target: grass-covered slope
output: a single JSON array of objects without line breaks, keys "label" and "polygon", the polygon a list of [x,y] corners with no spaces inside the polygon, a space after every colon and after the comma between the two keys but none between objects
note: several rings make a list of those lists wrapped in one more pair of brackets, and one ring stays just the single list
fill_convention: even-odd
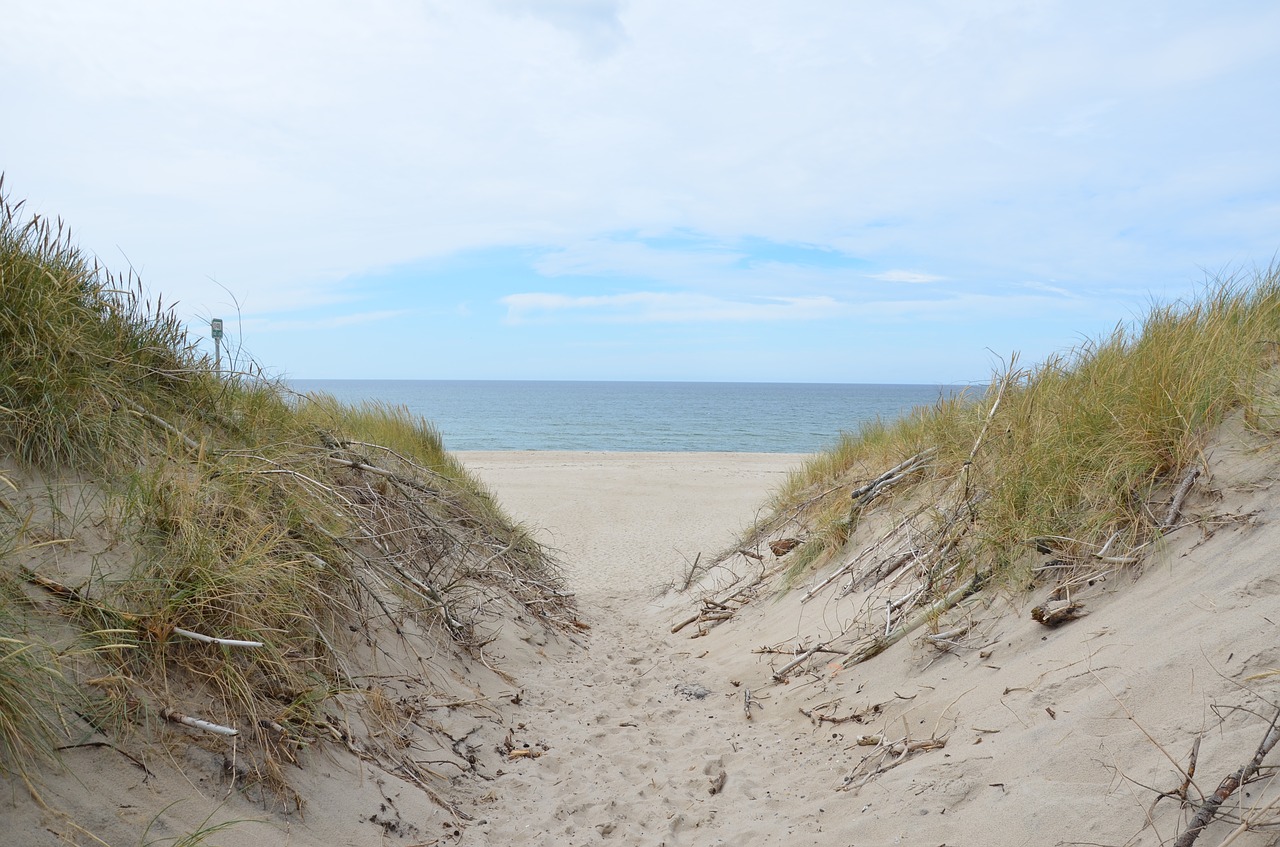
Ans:
[{"label": "grass-covered slope", "polygon": [[1251,280],[1218,283],[1193,302],[1153,308],[1141,322],[1033,367],[1012,366],[994,375],[987,389],[917,409],[901,420],[864,427],[795,472],[770,505],[769,513],[710,567],[773,542],[790,586],[804,586],[805,597],[862,596],[862,612],[820,638],[823,653],[836,652],[847,665],[871,657],[915,629],[932,623],[935,632],[945,611],[986,585],[1019,592],[1035,584],[1051,584],[1053,601],[1070,605],[1075,589],[1106,573],[1139,564],[1155,542],[1178,525],[1181,504],[1205,464],[1201,448],[1227,415],[1242,410],[1245,425],[1272,432],[1277,422],[1275,367],[1280,336],[1280,272],[1274,269]]},{"label": "grass-covered slope", "polygon": [[0,199],[0,732],[0,768],[35,781],[69,739],[97,731],[109,739],[150,737],[185,717],[212,724],[194,733],[200,744],[232,751],[238,778],[294,803],[282,766],[329,742],[374,758],[390,727],[403,736],[405,720],[373,667],[393,652],[414,654],[427,687],[439,654],[479,652],[504,620],[515,615],[553,625],[569,623],[573,612],[553,560],[447,452],[431,425],[396,408],[343,406],[325,396],[297,396],[258,373],[217,374],[170,309],[148,302],[135,278],[114,276],[81,254],[59,224],[22,214],[21,205]]}]

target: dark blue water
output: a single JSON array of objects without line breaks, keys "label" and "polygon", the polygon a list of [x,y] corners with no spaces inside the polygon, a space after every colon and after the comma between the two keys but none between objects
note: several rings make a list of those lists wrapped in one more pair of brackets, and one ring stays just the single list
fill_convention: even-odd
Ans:
[{"label": "dark blue water", "polygon": [[929,405],[964,388],[959,386],[756,383],[346,380],[292,380],[290,385],[299,392],[322,391],[348,404],[371,400],[402,406],[432,422],[440,431],[449,450],[679,451],[812,453],[835,444],[841,432],[856,432],[861,424],[878,418],[892,420],[916,406]]}]

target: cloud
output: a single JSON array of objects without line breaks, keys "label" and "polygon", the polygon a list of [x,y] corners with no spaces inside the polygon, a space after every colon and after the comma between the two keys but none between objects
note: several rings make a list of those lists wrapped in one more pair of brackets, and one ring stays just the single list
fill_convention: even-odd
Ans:
[{"label": "cloud", "polygon": [[507,295],[499,301],[508,308],[507,323],[561,320],[606,323],[655,323],[736,322],[813,320],[834,317],[850,308],[830,297],[779,297],[750,300],[732,300],[694,293],[643,292],[603,295],[573,296],[555,293],[536,292]]},{"label": "cloud", "polygon": [[913,284],[924,284],[946,280],[946,277],[935,275],[903,270],[891,270],[882,273],[872,274],[871,278],[883,281]]},{"label": "cloud", "polygon": [[[68,219],[79,242],[119,268],[117,247],[135,261],[149,286],[205,316],[229,299],[212,277],[264,321],[345,299],[371,311],[400,305],[370,283],[386,270],[493,251],[521,253],[523,265],[489,267],[466,278],[466,297],[478,306],[509,292],[646,291],[650,300],[558,307],[506,304],[509,320],[746,320],[803,315],[886,296],[918,300],[945,278],[948,291],[1005,291],[1028,279],[1046,280],[1095,304],[1125,288],[1127,304],[1192,290],[1200,268],[1264,261],[1275,253],[1280,223],[1280,160],[1274,154],[1280,111],[1264,107],[1280,98],[1280,5],[1167,3],[1160,0],[893,4],[580,0],[483,0],[476,2],[289,3],[43,0],[9,4],[0,33],[0,101],[21,116],[0,138],[7,189],[34,211]],[[857,258],[858,264],[769,258],[752,240]],[[422,276],[413,292],[461,286],[456,275]],[[1250,132],[1213,132],[1248,116]]]},{"label": "cloud", "polygon": [[1072,292],[1059,286],[1054,286],[1043,282],[1031,280],[1022,283],[1022,287],[1036,291],[1040,291],[1066,298],[1074,298],[1077,296]]},{"label": "cloud", "polygon": [[621,0],[493,0],[495,9],[540,20],[574,37],[585,55],[591,58],[601,58],[612,54],[626,39],[625,29],[620,18]]},{"label": "cloud", "polygon": [[258,317],[245,319],[241,322],[246,331],[252,329],[257,335],[266,332],[292,332],[337,329],[384,321],[406,314],[408,310],[379,310],[313,318],[282,319]]},{"label": "cloud", "polygon": [[602,238],[579,242],[546,254],[534,262],[534,268],[546,277],[570,276],[635,276],[664,281],[685,281],[709,274],[720,275],[734,268],[747,254],[722,248],[697,250],[677,248],[660,249],[641,241]]}]

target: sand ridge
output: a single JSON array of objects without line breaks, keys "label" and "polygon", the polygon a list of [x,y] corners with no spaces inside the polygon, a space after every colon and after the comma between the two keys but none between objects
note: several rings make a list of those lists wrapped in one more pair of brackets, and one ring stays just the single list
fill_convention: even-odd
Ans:
[{"label": "sand ridge", "polygon": [[[820,570],[790,588],[769,583],[730,621],[705,633],[670,631],[698,599],[668,589],[691,559],[725,549],[802,457],[761,454],[465,453],[460,457],[541,540],[559,548],[589,631],[564,636],[517,621],[494,619],[494,639],[479,658],[442,662],[406,692],[429,707],[415,718],[456,740],[450,752],[473,762],[470,772],[453,756],[418,748],[409,734],[405,751],[437,771],[429,788],[457,805],[452,815],[387,762],[380,766],[318,747],[292,777],[307,800],[302,814],[282,817],[261,808],[222,779],[225,762],[201,750],[198,736],[149,759],[152,776],[109,748],[76,749],[76,775],[50,776],[43,794],[66,815],[47,813],[15,796],[1,815],[0,844],[96,844],[77,825],[126,847],[131,832],[163,844],[209,819],[237,822],[205,843],[224,847],[276,844],[315,847],[382,845],[872,845],[1170,845],[1192,810],[1155,792],[1177,789],[1193,737],[1202,735],[1196,784],[1203,795],[1251,756],[1275,707],[1280,654],[1280,580],[1274,572],[1280,525],[1272,521],[1273,487],[1280,465],[1261,440],[1238,431],[1206,450],[1206,475],[1186,509],[1188,520],[1139,566],[1102,578],[1081,595],[1089,615],[1051,631],[1029,619],[1036,592],[983,591],[964,606],[983,645],[944,650],[913,636],[855,669],[817,665],[780,685],[770,675],[790,657],[758,648],[799,650],[840,626],[849,609],[833,592],[805,606],[798,597],[825,575]],[[1244,787],[1197,844],[1218,846],[1242,820],[1275,820],[1276,787],[1263,780]],[[890,759],[875,738],[933,742]],[[1275,845],[1274,828],[1240,834],[1233,847]],[[384,670],[413,677],[387,637]],[[748,688],[759,706],[743,712]]]},{"label": "sand ridge", "polygon": [[[681,561],[722,549],[799,457],[571,455],[467,457],[513,512],[546,528],[565,550],[592,633],[587,651],[525,669],[521,676],[529,706],[516,720],[548,753],[508,769],[484,824],[465,831],[464,844],[791,845],[886,845],[1169,844],[1192,812],[1169,799],[1153,807],[1156,791],[1176,789],[1192,738],[1202,732],[1198,789],[1205,794],[1247,758],[1264,734],[1275,682],[1249,682],[1250,675],[1279,665],[1280,586],[1266,557],[1280,545],[1280,529],[1266,519],[1277,462],[1247,445],[1231,443],[1215,451],[1204,494],[1188,503],[1190,524],[1172,535],[1144,565],[1105,577],[1083,594],[1090,615],[1060,629],[1046,630],[1028,616],[1037,595],[987,591],[968,605],[986,649],[940,650],[915,637],[856,669],[829,668],[777,686],[768,677],[788,657],[756,653],[762,645],[811,644],[813,632],[839,626],[840,603],[799,604],[800,590],[767,593],[701,639],[669,630],[695,599],[652,591]],[[1215,823],[1198,843],[1215,845],[1241,820],[1265,818],[1276,788],[1263,783],[1231,800],[1234,821]],[[909,740],[921,748],[896,760],[867,743],[877,738]],[[1266,830],[1241,834],[1236,846],[1276,843]],[[762,708],[745,718],[742,692],[751,687]]]}]

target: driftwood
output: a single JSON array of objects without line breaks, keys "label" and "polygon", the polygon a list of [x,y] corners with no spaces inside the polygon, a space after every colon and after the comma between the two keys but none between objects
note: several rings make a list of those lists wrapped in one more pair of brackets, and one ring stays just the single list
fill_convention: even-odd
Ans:
[{"label": "driftwood", "polygon": [[1031,611],[1030,615],[1033,620],[1047,627],[1052,628],[1086,615],[1083,604],[1076,602],[1067,602],[1065,603],[1047,603],[1034,607]]},{"label": "driftwood", "polygon": [[1194,483],[1201,473],[1201,468],[1193,467],[1187,473],[1179,485],[1161,523],[1160,530],[1166,532],[1173,527],[1178,519],[1183,505]]},{"label": "driftwood", "polygon": [[859,746],[876,747],[874,751],[863,759],[837,790],[844,791],[856,791],[878,776],[898,766],[914,753],[945,748],[947,741],[946,737],[933,737],[921,740],[911,740],[908,736],[890,742],[882,735],[864,735],[857,738],[855,743]]},{"label": "driftwood", "polygon": [[1242,785],[1256,774],[1265,758],[1280,739],[1280,710],[1270,721],[1267,731],[1251,759],[1234,772],[1223,779],[1216,790],[1197,811],[1186,828],[1174,843],[1174,847],[1191,847],[1201,833],[1213,819],[1224,802]]},{"label": "driftwood", "polygon": [[980,587],[982,580],[981,575],[977,574],[932,604],[918,612],[887,635],[876,637],[860,648],[845,654],[841,661],[842,666],[846,668],[871,659],[909,634],[953,607]]},{"label": "driftwood", "polygon": [[809,649],[773,673],[773,679],[778,682],[782,682],[790,671],[803,664],[818,652],[826,650],[829,642],[820,642],[813,647]]},{"label": "driftwood", "polygon": [[1064,604],[1047,604],[1034,607],[1031,611],[1030,615],[1033,620],[1047,627],[1053,628],[1084,615],[1082,603],[1068,602]]},{"label": "driftwood", "polygon": [[257,648],[264,646],[263,642],[255,641],[231,639],[210,636],[174,626],[171,631],[175,634],[200,642],[230,647]]},{"label": "driftwood", "polygon": [[165,708],[160,711],[161,717],[169,721],[193,728],[224,736],[236,736],[240,733],[236,729],[185,715],[169,708]]},{"label": "driftwood", "polygon": [[127,404],[135,414],[168,432],[181,440],[189,450],[197,454],[201,452],[201,445],[169,422],[146,410],[136,403],[128,402]]},{"label": "driftwood", "polygon": [[931,456],[936,452],[936,448],[930,447],[916,454],[867,483],[855,489],[849,494],[854,503],[855,510],[869,503],[885,490],[899,483],[924,465]]},{"label": "driftwood", "polygon": [[811,599],[819,592],[853,569],[867,555],[880,547],[904,528],[915,515],[911,515],[905,518],[873,544],[866,548],[853,559],[839,568],[819,583],[810,589],[802,596],[801,601],[806,602]]},{"label": "driftwood", "polygon": [[723,768],[719,768],[710,780],[709,794],[714,795],[720,793],[723,789],[727,779],[727,773]]},{"label": "driftwood", "polygon": [[967,634],[971,627],[968,623],[955,627],[949,630],[935,633],[925,636],[925,640],[934,645],[944,649],[954,646],[959,646],[955,640]]}]

